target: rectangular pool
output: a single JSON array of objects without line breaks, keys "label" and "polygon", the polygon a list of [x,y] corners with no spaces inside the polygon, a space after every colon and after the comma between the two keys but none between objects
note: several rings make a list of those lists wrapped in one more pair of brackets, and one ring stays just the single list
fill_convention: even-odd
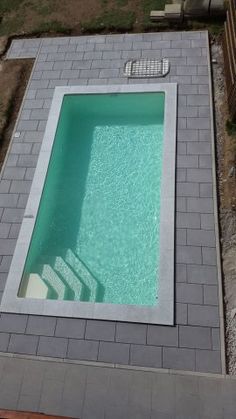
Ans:
[{"label": "rectangular pool", "polygon": [[90,87],[62,87],[56,88],[34,179],[3,298],[1,310],[27,313],[169,324],[173,324],[174,238],[175,148],[176,114],[176,84]]}]

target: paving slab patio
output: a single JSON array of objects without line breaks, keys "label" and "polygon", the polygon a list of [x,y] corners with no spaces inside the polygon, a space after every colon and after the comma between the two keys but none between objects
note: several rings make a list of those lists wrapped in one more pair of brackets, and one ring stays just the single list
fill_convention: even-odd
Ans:
[{"label": "paving slab patio", "polygon": [[187,374],[176,371],[152,369],[128,369],[123,367],[111,365],[94,365],[52,361],[37,359],[17,358],[0,356],[0,408],[5,409],[23,410],[83,419],[129,419],[134,418],[147,419],[234,419],[236,410],[236,379],[214,374]]},{"label": "paving slab patio", "polygon": [[[75,319],[55,318],[18,314],[0,313],[0,350],[4,352],[31,354],[52,357],[97,361],[144,366],[169,368],[217,373],[224,372],[224,347],[222,323],[222,308],[220,277],[217,258],[218,234],[215,224],[214,156],[212,152],[211,80],[208,35],[206,31],[178,32],[47,38],[13,41],[6,59],[35,57],[35,62],[15,129],[18,135],[13,137],[0,180],[0,296],[4,288],[35,169],[55,86],[61,85],[84,85],[168,82],[178,82],[176,223],[176,270],[175,327]],[[171,65],[170,73],[164,79],[127,79],[123,74],[123,66],[128,58],[168,57]]]}]

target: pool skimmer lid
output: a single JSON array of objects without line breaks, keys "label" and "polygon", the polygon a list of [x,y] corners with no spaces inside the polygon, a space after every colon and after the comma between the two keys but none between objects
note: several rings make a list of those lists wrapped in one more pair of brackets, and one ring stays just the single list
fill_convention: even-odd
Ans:
[{"label": "pool skimmer lid", "polygon": [[130,60],[125,63],[124,68],[124,75],[127,77],[132,78],[165,77],[169,72],[170,68],[170,64],[168,59],[164,58],[162,59],[146,59]]}]

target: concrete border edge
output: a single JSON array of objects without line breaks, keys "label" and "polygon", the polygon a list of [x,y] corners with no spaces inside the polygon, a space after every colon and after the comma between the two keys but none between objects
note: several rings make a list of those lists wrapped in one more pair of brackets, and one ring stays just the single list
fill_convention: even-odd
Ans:
[{"label": "concrete border edge", "polygon": [[221,257],[220,244],[219,221],[218,203],[217,190],[217,182],[216,163],[215,140],[215,117],[213,101],[214,100],[213,85],[213,81],[211,69],[211,56],[209,34],[206,30],[207,57],[208,61],[209,83],[210,106],[211,120],[211,135],[212,157],[212,168],[213,190],[214,214],[215,233],[216,241],[217,270],[218,284],[219,309],[220,321],[220,340],[221,360],[222,374],[226,374],[226,363],[225,340],[225,321],[224,316],[223,293],[223,279]]}]

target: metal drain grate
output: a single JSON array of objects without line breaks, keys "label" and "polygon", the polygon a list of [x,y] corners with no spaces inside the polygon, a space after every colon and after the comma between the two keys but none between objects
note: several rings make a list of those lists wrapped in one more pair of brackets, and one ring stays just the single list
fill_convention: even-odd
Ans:
[{"label": "metal drain grate", "polygon": [[124,66],[124,75],[131,78],[135,78],[156,77],[163,77],[167,75],[170,69],[170,67],[169,60],[165,58],[161,59],[149,59],[131,60],[127,61]]}]

